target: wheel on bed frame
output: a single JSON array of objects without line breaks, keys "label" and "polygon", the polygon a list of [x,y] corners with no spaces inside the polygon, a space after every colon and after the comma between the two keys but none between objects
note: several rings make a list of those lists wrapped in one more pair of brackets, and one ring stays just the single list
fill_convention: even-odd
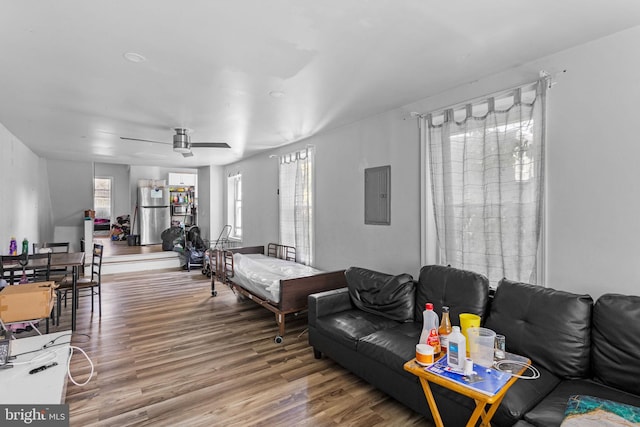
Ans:
[{"label": "wheel on bed frame", "polygon": [[283,341],[284,340],[282,336],[278,335],[274,338],[274,342],[277,344],[281,344]]}]

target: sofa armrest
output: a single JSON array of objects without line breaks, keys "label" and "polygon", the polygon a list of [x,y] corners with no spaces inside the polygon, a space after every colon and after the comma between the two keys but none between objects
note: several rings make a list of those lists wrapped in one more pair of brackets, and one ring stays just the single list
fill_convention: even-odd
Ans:
[{"label": "sofa armrest", "polygon": [[315,320],[320,317],[339,312],[351,309],[354,307],[351,302],[351,301],[347,287],[311,294],[308,296],[308,322],[310,326],[315,326]]}]

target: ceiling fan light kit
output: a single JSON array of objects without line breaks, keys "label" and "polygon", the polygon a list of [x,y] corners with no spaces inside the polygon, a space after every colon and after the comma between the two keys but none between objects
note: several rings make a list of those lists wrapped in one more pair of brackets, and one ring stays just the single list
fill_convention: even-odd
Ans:
[{"label": "ceiling fan light kit", "polygon": [[[186,128],[173,128],[176,133],[173,137],[173,152],[181,153],[185,157],[193,157],[191,150],[192,147],[219,148],[231,148],[227,143],[219,142],[199,142],[191,143],[189,134],[190,130]],[[159,141],[155,141],[144,139],[125,137],[121,136],[120,138],[124,140],[129,140],[147,142],[165,144],[171,144],[171,143]]]},{"label": "ceiling fan light kit", "polygon": [[180,153],[189,153],[191,150],[191,145],[189,136],[186,129],[182,128],[175,128],[176,133],[173,137],[173,151]]}]

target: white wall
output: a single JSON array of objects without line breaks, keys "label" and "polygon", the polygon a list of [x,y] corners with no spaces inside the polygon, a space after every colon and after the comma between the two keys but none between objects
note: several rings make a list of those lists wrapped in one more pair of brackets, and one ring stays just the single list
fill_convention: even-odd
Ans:
[{"label": "white wall", "polygon": [[212,205],[213,203],[211,191],[211,166],[207,166],[198,168],[198,184],[197,193],[198,200],[197,219],[197,223],[200,229],[202,239],[209,239],[211,234],[211,223]]},{"label": "white wall", "polygon": [[[316,257],[319,267],[327,269],[343,268],[353,265],[395,274],[406,272],[417,278],[419,270],[419,212],[418,208],[419,188],[419,137],[416,123],[405,119],[398,109],[375,116],[306,141],[316,146]],[[364,220],[364,170],[369,167],[391,165],[391,225],[365,225]]]},{"label": "white wall", "polygon": [[[226,177],[232,174],[241,173],[243,197],[242,204],[243,246],[265,245],[271,242],[278,242],[278,220],[277,213],[278,201],[277,197],[278,175],[278,164],[276,159],[270,158],[265,154],[261,154],[226,167],[224,174],[224,197],[221,202],[226,206]],[[229,223],[224,209],[225,224]]]},{"label": "white wall", "polygon": [[[418,131],[415,121],[406,119],[400,110],[393,110],[280,149],[277,153],[288,153],[309,144],[315,146],[316,157],[315,170],[315,197],[316,255],[314,265],[321,269],[330,270],[356,265],[391,273],[408,272],[416,277],[419,270],[419,212],[418,208],[419,186]],[[227,167],[227,174],[242,173],[243,198],[243,245],[262,245],[278,241],[278,160],[267,155],[260,155]],[[364,168],[391,165],[391,226],[364,225]]]},{"label": "white wall", "polygon": [[22,239],[27,238],[31,243],[50,238],[53,233],[53,222],[51,212],[47,174],[47,164],[36,155],[0,123],[0,254],[8,254],[10,240],[12,236],[17,239],[19,252]]},{"label": "white wall", "polygon": [[47,161],[54,229],[53,240],[61,242],[68,241],[71,245],[71,250],[80,251],[80,241],[84,236],[84,210],[93,209],[93,163],[58,160],[47,160]]},{"label": "white wall", "polygon": [[198,168],[198,208],[197,215],[198,225],[201,231],[201,235],[204,239],[213,240],[217,238],[224,224],[224,217],[223,213],[224,205],[224,183],[226,182],[224,178],[224,168],[217,166],[207,166]]},{"label": "white wall", "polygon": [[640,141],[638,137],[638,102],[640,98],[640,56],[636,53],[640,34],[640,26],[630,30],[587,44],[540,61],[542,67],[556,66],[568,70],[552,89],[549,97],[548,194],[548,218],[547,283],[551,286],[598,296],[606,291],[640,295],[640,180]]},{"label": "white wall", "polygon": [[[419,248],[419,150],[416,120],[410,119],[409,111],[427,112],[536,80],[541,70],[549,71],[557,84],[550,90],[548,106],[546,286],[598,296],[607,291],[639,295],[640,271],[637,267],[640,255],[640,168],[637,164],[640,153],[635,117],[640,91],[637,79],[640,74],[640,57],[634,53],[640,36],[640,26],[491,76],[402,107],[280,149],[269,154],[285,153],[308,144],[316,145],[316,266],[331,269],[357,265],[391,273],[408,272],[416,277],[420,267]],[[244,245],[263,244],[277,240],[277,161],[264,154],[227,166],[226,173],[241,172],[243,177],[243,201]],[[363,170],[367,167],[391,164],[391,226],[365,226],[363,218]]]}]

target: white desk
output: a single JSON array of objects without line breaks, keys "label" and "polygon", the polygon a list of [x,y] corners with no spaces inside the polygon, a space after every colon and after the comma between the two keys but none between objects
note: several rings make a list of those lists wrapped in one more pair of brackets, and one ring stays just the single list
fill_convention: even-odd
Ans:
[{"label": "white desk", "polygon": [[[39,351],[19,356],[10,362],[15,364],[14,368],[0,369],[0,382],[2,389],[9,392],[0,393],[0,404],[57,404],[64,403],[66,391],[67,365],[70,355],[70,349],[71,331],[55,333],[13,340],[11,346],[11,354],[15,355],[28,351],[40,349],[46,344],[53,340],[58,344]],[[58,365],[34,374],[28,374],[33,369],[56,361]],[[23,365],[19,363],[32,361]]]}]

